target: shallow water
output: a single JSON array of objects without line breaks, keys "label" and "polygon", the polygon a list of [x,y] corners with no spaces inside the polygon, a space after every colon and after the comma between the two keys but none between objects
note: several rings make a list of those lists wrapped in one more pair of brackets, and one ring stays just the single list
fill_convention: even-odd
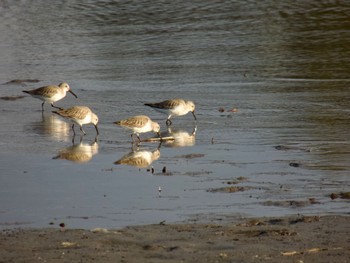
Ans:
[{"label": "shallow water", "polygon": [[[0,122],[0,221],[1,227],[58,225],[61,221],[70,227],[121,227],[125,225],[181,221],[202,215],[276,216],[300,213],[307,214],[350,213],[348,199],[330,199],[330,193],[349,192],[350,121],[349,106],[350,33],[348,25],[350,5],[316,1],[312,3],[240,2],[202,1],[164,2],[154,5],[147,1],[127,2],[103,1],[56,1],[49,5],[42,1],[1,1],[0,6],[0,84]],[[113,121],[139,114],[146,114],[161,124],[162,132],[166,133],[165,117],[142,104],[180,96],[195,101],[198,120],[195,124],[191,114],[173,119],[171,131],[177,141],[160,144],[159,155],[148,168],[114,164],[132,151],[130,133],[113,125]],[[60,106],[87,105],[99,115],[101,135],[96,144],[94,126],[84,128],[88,134],[81,140],[77,135],[73,141],[69,124],[51,113],[51,107],[47,104],[43,115],[40,110],[40,101],[27,96],[11,101],[3,98],[25,95],[20,91],[66,80],[79,98],[70,95],[55,104]],[[139,151],[155,152],[159,147],[158,143],[141,143]],[[232,193],[218,192],[214,189],[232,186],[246,187],[241,191]],[[5,83],[15,79],[39,80],[38,84],[30,82]],[[143,134],[144,139],[153,134]]]}]

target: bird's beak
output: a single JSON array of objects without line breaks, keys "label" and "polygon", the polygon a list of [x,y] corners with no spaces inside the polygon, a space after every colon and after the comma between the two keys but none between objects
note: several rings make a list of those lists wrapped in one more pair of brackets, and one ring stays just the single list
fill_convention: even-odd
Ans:
[{"label": "bird's beak", "polygon": [[195,120],[197,120],[196,116],[193,110],[192,114]]},{"label": "bird's beak", "polygon": [[77,96],[73,91],[69,90],[69,91],[75,98],[79,98]]},{"label": "bird's beak", "polygon": [[97,135],[99,135],[99,131],[97,125],[94,125],[97,133]]}]

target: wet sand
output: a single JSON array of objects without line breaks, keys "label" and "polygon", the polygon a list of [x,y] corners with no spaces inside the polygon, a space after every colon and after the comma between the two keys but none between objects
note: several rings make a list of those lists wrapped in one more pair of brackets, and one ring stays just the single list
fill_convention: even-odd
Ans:
[{"label": "wet sand", "polygon": [[22,229],[3,230],[0,236],[0,248],[1,262],[339,262],[349,262],[350,255],[349,224],[349,217],[343,216],[291,216],[293,217],[242,219],[233,218],[228,222],[219,224],[215,223],[167,224],[163,222],[154,225],[134,226],[116,230],[99,229],[89,230],[70,229],[66,228]]}]

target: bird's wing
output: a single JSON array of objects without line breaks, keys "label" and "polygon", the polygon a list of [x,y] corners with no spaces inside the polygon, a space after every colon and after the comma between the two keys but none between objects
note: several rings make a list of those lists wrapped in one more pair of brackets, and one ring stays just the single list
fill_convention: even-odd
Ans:
[{"label": "bird's wing", "polygon": [[90,112],[89,108],[82,106],[75,106],[68,109],[65,109],[59,110],[54,113],[56,113],[63,117],[67,117],[70,118],[74,117],[76,119],[84,119],[89,112]]},{"label": "bird's wing", "polygon": [[144,105],[148,106],[161,109],[172,109],[179,105],[183,103],[184,101],[180,99],[174,99],[170,100],[166,100],[158,103],[147,103]]},{"label": "bird's wing", "polygon": [[144,126],[150,119],[146,116],[144,116],[140,115],[142,116],[137,116],[129,118],[125,120],[120,121],[119,124],[124,126],[131,127],[135,127],[140,128]]},{"label": "bird's wing", "polygon": [[33,90],[28,91],[26,92],[32,95],[38,95],[46,97],[51,97],[57,93],[58,89],[58,87],[53,85],[49,85],[51,86],[46,86],[38,88]]}]

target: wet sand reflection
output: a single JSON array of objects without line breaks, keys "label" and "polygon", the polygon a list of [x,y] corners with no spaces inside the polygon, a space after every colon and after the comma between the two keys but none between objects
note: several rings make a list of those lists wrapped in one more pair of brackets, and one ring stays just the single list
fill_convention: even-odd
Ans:
[{"label": "wet sand reflection", "polygon": [[79,163],[84,163],[89,162],[92,158],[92,157],[98,153],[98,148],[99,148],[98,144],[96,140],[92,143],[88,144],[89,143],[84,143],[82,140],[83,137],[80,137],[80,139],[79,143],[75,144],[74,141],[74,136],[73,138],[73,145],[62,149],[57,156],[53,157],[53,159],[64,159],[72,162]]},{"label": "wet sand reflection", "polygon": [[114,163],[114,164],[119,165],[125,165],[134,166],[140,168],[145,168],[149,167],[152,163],[160,158],[160,149],[158,148],[152,151],[144,149],[142,150],[136,149],[135,151],[134,149],[129,153],[125,155],[120,159],[115,162]]},{"label": "wet sand reflection", "polygon": [[163,137],[171,137],[174,139],[172,140],[166,140],[162,142],[162,146],[169,147],[179,147],[194,146],[195,144],[195,139],[197,128],[195,125],[191,133],[181,129],[173,129],[169,127],[167,132],[162,132],[161,135]]},{"label": "wet sand reflection", "polygon": [[36,133],[40,135],[46,135],[50,137],[52,139],[59,141],[68,141],[69,139],[70,128],[71,128],[69,124],[58,117],[50,113],[51,114],[44,114],[43,112],[42,116],[41,121],[37,121],[30,124],[30,129]]}]

